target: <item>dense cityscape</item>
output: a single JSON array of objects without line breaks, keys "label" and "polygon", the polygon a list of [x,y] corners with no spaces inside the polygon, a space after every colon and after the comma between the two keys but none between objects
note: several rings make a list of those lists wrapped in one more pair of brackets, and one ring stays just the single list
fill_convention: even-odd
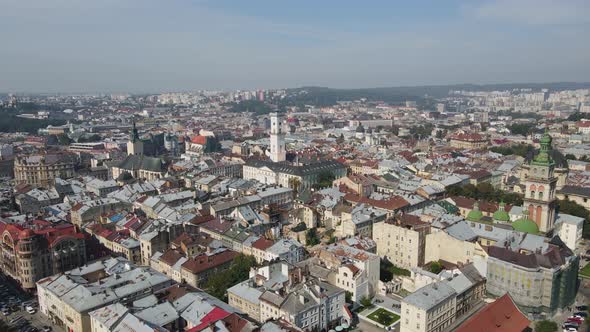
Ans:
[{"label": "dense cityscape", "polygon": [[454,86],[433,88],[344,90],[320,88],[236,91],[205,91],[141,95],[129,94],[8,94],[1,96],[0,172],[2,176],[0,302],[3,326],[20,331],[402,331],[547,331],[585,328],[590,292],[590,159],[590,84],[543,84],[497,90],[498,86]]},{"label": "dense cityscape", "polygon": [[590,42],[590,0],[319,0],[277,1],[269,0],[0,0],[0,299],[0,332],[590,332]]}]

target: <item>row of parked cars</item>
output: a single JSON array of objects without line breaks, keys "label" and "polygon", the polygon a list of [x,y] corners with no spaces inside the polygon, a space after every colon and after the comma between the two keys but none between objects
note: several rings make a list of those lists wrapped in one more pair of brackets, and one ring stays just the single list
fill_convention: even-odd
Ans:
[{"label": "row of parked cars", "polygon": [[575,312],[568,318],[567,318],[562,327],[564,332],[577,332],[580,327],[588,316],[588,306],[584,305],[582,306],[577,306],[576,308],[577,312]]},{"label": "row of parked cars", "polygon": [[24,316],[20,314],[23,310],[30,314],[34,314],[37,310],[36,307],[37,305],[35,300],[23,301],[14,290],[5,283],[0,283],[0,311],[7,319],[10,326],[19,332],[28,332],[51,331],[51,327],[45,327],[41,330],[33,326],[31,326],[29,320]]}]

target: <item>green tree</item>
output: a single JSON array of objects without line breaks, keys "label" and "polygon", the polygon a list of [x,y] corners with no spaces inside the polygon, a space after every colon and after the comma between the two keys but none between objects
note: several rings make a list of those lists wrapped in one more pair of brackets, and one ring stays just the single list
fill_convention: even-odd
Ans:
[{"label": "green tree", "polygon": [[360,303],[363,307],[367,308],[372,307],[372,298],[370,298],[366,296],[365,296],[361,298]]},{"label": "green tree", "polygon": [[558,331],[558,326],[556,322],[547,320],[543,320],[535,323],[535,332],[554,332]]},{"label": "green tree", "polygon": [[529,144],[514,144],[516,145],[504,146],[497,146],[490,148],[490,151],[504,155],[517,155],[522,157],[526,157],[529,153],[529,152],[534,150],[533,146]]},{"label": "green tree", "polygon": [[32,134],[36,134],[40,128],[45,128],[50,125],[55,126],[60,126],[66,123],[64,120],[52,119],[34,119],[18,117],[20,110],[5,108],[0,108],[0,132],[27,132]]},{"label": "green tree", "polygon": [[317,232],[316,228],[311,228],[307,230],[306,235],[306,245],[309,246],[314,246],[320,243],[320,239],[317,233]]},{"label": "green tree", "polygon": [[289,178],[288,183],[289,187],[293,189],[293,194],[295,198],[299,192],[301,186],[301,182],[299,178],[293,177],[291,178]]},{"label": "green tree", "polygon": [[525,136],[529,135],[536,126],[536,124],[530,123],[524,124],[520,124],[519,123],[508,126],[508,128],[512,134]]},{"label": "green tree", "polygon": [[72,140],[65,134],[61,134],[57,135],[58,144],[64,146],[70,145],[72,142]]},{"label": "green tree", "polygon": [[99,141],[103,138],[99,135],[97,134],[93,134],[91,135],[85,135],[81,136],[78,140],[78,144],[79,143],[98,142]]},{"label": "green tree", "polygon": [[429,267],[429,271],[435,274],[437,274],[441,272],[444,268],[441,262],[439,261],[434,261],[430,263]]},{"label": "green tree", "polygon": [[318,183],[316,187],[321,188],[331,187],[335,177],[333,173],[329,171],[323,171],[319,173],[318,178]]},{"label": "green tree", "polygon": [[256,261],[254,257],[242,254],[239,254],[232,262],[229,269],[217,274],[213,277],[208,279],[207,283],[205,285],[205,290],[210,294],[224,301],[227,299],[227,289],[235,285],[248,279],[250,270],[252,267],[256,266]]},{"label": "green tree", "polygon": [[586,118],[586,119],[590,117],[589,116],[583,113],[577,112],[576,113],[570,114],[567,119],[569,121],[579,121]]},{"label": "green tree", "polygon": [[476,186],[469,184],[462,186],[453,186],[449,188],[447,192],[449,196],[462,196],[480,200],[484,200],[498,203],[502,201],[507,204],[512,205],[522,205],[522,196],[518,194],[496,189],[488,183],[481,183]]},{"label": "green tree", "polygon": [[345,294],[345,299],[346,303],[352,303],[352,295],[353,295],[350,291],[346,291]]},{"label": "green tree", "polygon": [[388,282],[388,281],[392,280],[394,275],[405,276],[411,276],[411,271],[396,266],[392,263],[389,261],[385,259],[381,259],[380,264],[380,280],[384,282]]},{"label": "green tree", "polygon": [[307,229],[305,222],[301,222],[291,229],[294,232],[298,232],[303,231]]},{"label": "green tree", "polygon": [[221,150],[221,145],[219,141],[216,137],[209,136],[207,137],[206,138],[206,143],[203,151],[204,153],[208,153],[217,152]]}]

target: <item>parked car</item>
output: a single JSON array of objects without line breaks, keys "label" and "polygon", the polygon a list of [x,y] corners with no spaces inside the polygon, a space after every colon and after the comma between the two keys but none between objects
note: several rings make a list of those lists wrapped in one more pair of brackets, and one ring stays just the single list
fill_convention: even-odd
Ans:
[{"label": "parked car", "polygon": [[52,328],[48,326],[43,326],[42,331],[45,332],[51,332],[52,330]]},{"label": "parked car", "polygon": [[568,328],[564,328],[563,331],[566,332],[575,332],[579,331],[575,328],[571,328],[572,327]]},{"label": "parked car", "polygon": [[30,306],[26,306],[26,308],[25,308],[28,313],[30,314],[34,314],[36,311],[34,307]]},{"label": "parked car", "polygon": [[576,312],[572,315],[575,316],[580,316],[586,318],[588,317],[588,313],[587,312],[579,311],[581,312]]},{"label": "parked car", "polygon": [[582,320],[580,318],[574,317],[570,317],[565,321],[568,322],[573,322],[577,323],[581,325],[582,324]]},{"label": "parked car", "polygon": [[572,328],[577,330],[579,327],[579,325],[575,324],[567,323],[565,324],[561,327],[565,330],[569,328]]},{"label": "parked car", "polygon": [[588,310],[588,306],[586,305],[582,305],[580,306],[576,306],[576,309],[582,311],[586,311]]}]

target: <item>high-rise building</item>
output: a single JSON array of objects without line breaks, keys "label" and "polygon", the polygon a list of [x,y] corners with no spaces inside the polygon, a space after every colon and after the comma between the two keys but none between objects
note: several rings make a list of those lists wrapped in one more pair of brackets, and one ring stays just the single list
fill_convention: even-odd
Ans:
[{"label": "high-rise building", "polygon": [[533,159],[530,163],[530,168],[529,175],[525,183],[526,187],[523,208],[528,210],[528,217],[536,223],[541,232],[546,232],[553,229],[556,217],[555,213],[556,201],[555,195],[556,191],[557,177],[554,176],[555,163],[550,154],[552,147],[552,137],[546,132],[541,139],[540,143],[541,145],[540,151]]},{"label": "high-rise building", "polygon": [[284,136],[283,123],[282,119],[276,112],[270,114],[271,122],[270,145],[270,157],[273,162],[282,162],[286,160],[285,140]]}]

